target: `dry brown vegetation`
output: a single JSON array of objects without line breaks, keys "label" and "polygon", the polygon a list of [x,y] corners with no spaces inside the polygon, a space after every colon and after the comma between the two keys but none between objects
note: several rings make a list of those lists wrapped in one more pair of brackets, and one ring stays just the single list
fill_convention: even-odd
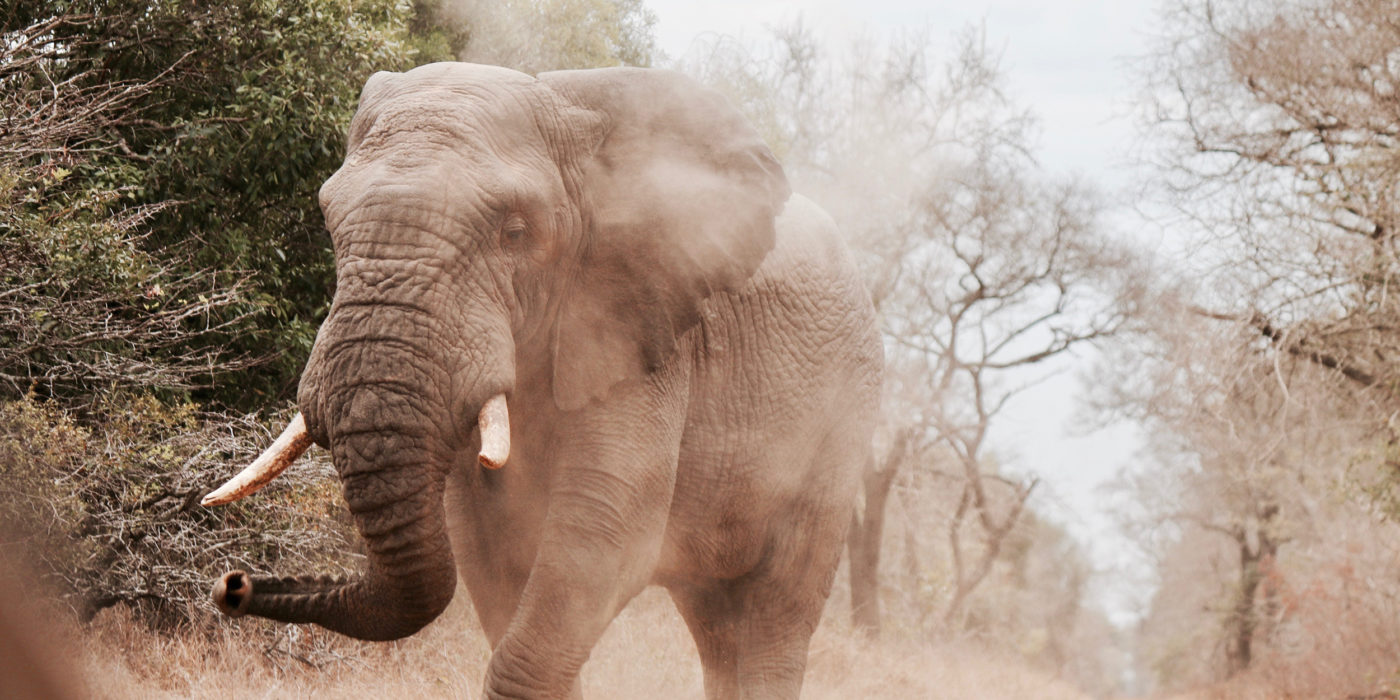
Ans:
[{"label": "dry brown vegetation", "polygon": [[[489,652],[463,590],[442,617],[413,638],[386,644],[357,642],[310,626],[278,626],[257,619],[221,624],[208,632],[153,633],[119,607],[101,612],[85,630],[68,623],[58,633],[61,642],[74,651],[89,695],[105,698],[195,698],[232,696],[352,698],[375,697],[477,697]],[[804,699],[953,697],[964,698],[1085,698],[1069,684],[1029,668],[1016,659],[967,647],[864,641],[836,616],[829,615],[812,642]],[[582,672],[586,696],[616,698],[702,698],[701,669],[690,635],[663,590],[650,588],[637,598],[610,627]]]},{"label": "dry brown vegetation", "polygon": [[1390,697],[1400,686],[1400,469],[1400,395],[1394,353],[1400,342],[1395,286],[1400,279],[1399,209],[1395,195],[1400,35],[1394,2],[1379,0],[1274,1],[1175,0],[1163,5],[1161,35],[1143,71],[1157,188],[1181,247],[1175,281],[1162,276],[1160,302],[1140,315],[1143,332],[1106,361],[1099,388],[1110,406],[1146,427],[1145,467],[1125,476],[1126,525],[1157,568],[1158,587],[1137,630],[1135,656],[1146,687],[1161,692],[1206,692],[1206,697]]}]

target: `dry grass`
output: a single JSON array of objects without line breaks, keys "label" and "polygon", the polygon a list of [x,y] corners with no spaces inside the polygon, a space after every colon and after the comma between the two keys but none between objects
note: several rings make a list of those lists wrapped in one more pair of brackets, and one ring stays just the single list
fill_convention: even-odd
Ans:
[{"label": "dry grass", "polygon": [[1270,583],[1276,585],[1283,615],[1260,635],[1251,668],[1228,681],[1181,696],[1187,700],[1204,700],[1296,698],[1395,698],[1400,687],[1400,602],[1393,585],[1400,563],[1392,543],[1382,536],[1367,540],[1352,536],[1351,543],[1335,552],[1311,556],[1312,571],[1293,573],[1291,577],[1276,576]]},{"label": "dry grass", "polygon": [[[360,643],[311,627],[277,627],[253,619],[222,625],[211,634],[159,634],[147,630],[118,609],[105,611],[85,630],[69,624],[63,631],[66,643],[76,649],[92,697],[117,698],[290,697],[347,698],[412,696],[454,698],[477,698],[489,651],[463,592],[439,621],[411,639],[389,644]],[[827,620],[813,640],[804,698],[1084,698],[1073,687],[1028,669],[1012,660],[966,650],[862,642],[838,620]],[[690,636],[663,590],[651,589],[638,598],[610,627],[582,673],[586,696],[596,698],[703,697],[701,670]]]}]

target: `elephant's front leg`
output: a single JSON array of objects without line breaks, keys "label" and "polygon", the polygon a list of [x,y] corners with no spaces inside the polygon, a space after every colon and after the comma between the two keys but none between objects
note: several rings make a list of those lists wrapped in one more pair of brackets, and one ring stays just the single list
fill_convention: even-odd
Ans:
[{"label": "elephant's front leg", "polygon": [[569,416],[557,447],[560,458],[535,561],[513,617],[490,662],[486,676],[486,698],[554,698],[570,696],[583,663],[610,621],[650,580],[660,552],[671,502],[686,400],[684,372],[660,372],[639,385],[615,388],[607,403],[596,403]]}]

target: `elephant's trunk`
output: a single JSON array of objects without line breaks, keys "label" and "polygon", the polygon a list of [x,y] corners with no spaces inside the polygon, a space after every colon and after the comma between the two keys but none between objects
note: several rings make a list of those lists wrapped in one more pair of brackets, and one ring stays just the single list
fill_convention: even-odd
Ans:
[{"label": "elephant's trunk", "polygon": [[233,616],[248,614],[291,623],[314,623],[346,635],[367,640],[393,640],[411,635],[436,618],[450,602],[456,585],[455,567],[445,527],[442,494],[444,479],[443,460],[419,448],[404,448],[393,438],[372,431],[344,436],[334,447],[338,464],[365,464],[368,456],[373,467],[341,469],[345,495],[356,524],[366,543],[368,563],[363,575],[349,579],[326,577],[259,577],[236,571],[224,575],[214,587],[214,601],[221,611]]},{"label": "elephant's trunk", "polygon": [[[482,297],[480,290],[439,287],[439,277],[419,277],[417,264],[406,268],[400,260],[378,257],[387,246],[337,252],[351,261],[339,263],[336,298],[307,364],[298,398],[308,435],[330,450],[354,524],[366,543],[367,563],[362,575],[345,580],[318,577],[261,577],[232,572],[218,582],[213,595],[219,608],[230,615],[250,614],[287,622],[312,622],[346,635],[369,640],[391,640],[411,635],[438,616],[451,601],[457,576],[445,523],[443,497],[446,475],[457,466],[472,437],[471,411],[481,411],[481,461],[498,467],[508,458],[509,442],[503,395],[513,386],[514,350],[508,315],[496,309],[434,302]],[[391,241],[393,230],[370,236],[366,240]],[[467,367],[463,358],[480,358],[480,364]]]}]

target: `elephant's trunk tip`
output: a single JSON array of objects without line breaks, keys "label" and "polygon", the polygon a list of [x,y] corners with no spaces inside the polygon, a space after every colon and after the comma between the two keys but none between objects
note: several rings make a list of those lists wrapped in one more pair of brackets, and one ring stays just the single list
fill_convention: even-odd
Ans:
[{"label": "elephant's trunk tip", "polygon": [[505,394],[498,394],[485,403],[480,410],[478,421],[481,443],[479,461],[485,468],[498,469],[505,465],[510,453],[510,432],[509,413]]},{"label": "elephant's trunk tip", "polygon": [[251,577],[241,570],[236,570],[225,574],[216,581],[212,594],[213,602],[222,613],[231,617],[240,617],[246,613],[253,594],[253,583]]}]

